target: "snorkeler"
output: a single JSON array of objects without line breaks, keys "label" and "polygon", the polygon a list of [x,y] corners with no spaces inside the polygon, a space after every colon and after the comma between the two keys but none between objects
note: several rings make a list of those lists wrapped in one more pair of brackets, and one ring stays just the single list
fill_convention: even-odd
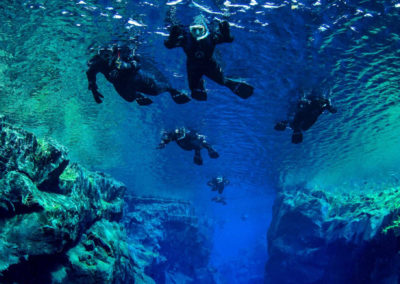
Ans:
[{"label": "snorkeler", "polygon": [[217,203],[220,203],[224,205],[227,205],[227,203],[224,197],[222,196],[216,196],[211,199],[211,200]]},{"label": "snorkeler", "polygon": [[332,106],[330,99],[312,94],[312,95],[300,99],[297,104],[297,109],[292,120],[287,120],[279,122],[275,125],[274,129],[278,131],[283,131],[289,126],[293,130],[292,139],[292,143],[297,144],[301,143],[303,140],[303,136],[302,131],[308,130],[317,120],[320,115],[327,109],[330,113],[336,113],[337,109]]},{"label": "snorkeler", "polygon": [[98,87],[96,83],[96,76],[99,72],[103,74],[108,81],[112,83],[120,96],[129,102],[135,101],[142,106],[151,104],[152,100],[142,95],[144,94],[154,96],[165,92],[169,92],[173,100],[178,104],[183,104],[189,102],[190,98],[185,94],[171,87],[169,83],[159,82],[151,75],[141,70],[139,62],[139,57],[135,54],[133,49],[125,45],[121,46],[114,45],[110,48],[101,48],[98,52],[88,63],[89,68],[86,72],[89,84],[89,88],[92,92],[94,99],[97,103],[102,103],[103,95],[98,91]]},{"label": "snorkeler", "polygon": [[156,149],[162,149],[166,147],[164,146],[170,142],[174,141],[183,149],[187,151],[195,151],[194,159],[194,163],[198,165],[202,165],[203,161],[200,152],[201,149],[207,149],[210,158],[217,159],[219,155],[206,140],[204,135],[201,135],[194,131],[186,128],[182,127],[169,132],[164,132],[160,143]]},{"label": "snorkeler", "polygon": [[175,24],[170,27],[170,33],[168,38],[164,43],[167,48],[170,49],[178,47],[182,47],[187,56],[187,74],[192,98],[198,100],[203,101],[207,100],[207,95],[202,77],[204,75],[221,85],[228,87],[234,93],[245,100],[252,95],[254,88],[245,82],[225,77],[221,68],[213,54],[216,45],[222,43],[229,43],[234,40],[230,33],[229,23],[226,21],[213,21],[210,25],[202,15],[194,17],[194,22],[188,27]]},{"label": "snorkeler", "polygon": [[226,186],[230,183],[229,180],[221,176],[218,176],[213,178],[209,181],[208,181],[207,185],[211,187],[212,189],[212,191],[218,191],[219,194],[222,194],[224,190],[225,186]]}]

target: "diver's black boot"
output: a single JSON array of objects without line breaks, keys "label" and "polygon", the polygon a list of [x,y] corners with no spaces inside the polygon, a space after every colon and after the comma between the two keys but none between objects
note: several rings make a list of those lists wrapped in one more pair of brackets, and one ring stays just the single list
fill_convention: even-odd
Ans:
[{"label": "diver's black boot", "polygon": [[203,163],[203,161],[201,157],[200,153],[195,152],[194,159],[194,163],[198,165],[202,165]]},{"label": "diver's black boot", "polygon": [[206,101],[207,99],[207,94],[205,90],[201,89],[194,89],[193,91],[192,89],[191,96],[192,98],[199,101]]},{"label": "diver's black boot", "polygon": [[152,100],[148,98],[141,95],[140,95],[134,100],[141,106],[146,106],[152,104],[153,102]]},{"label": "diver's black boot", "polygon": [[172,98],[176,104],[183,104],[187,103],[191,100],[189,96],[186,94],[175,89],[173,89],[169,90],[170,93]]},{"label": "diver's black boot", "polygon": [[288,121],[280,121],[282,122],[278,122],[275,126],[274,129],[278,131],[284,131],[287,127]]},{"label": "diver's black boot", "polygon": [[234,93],[243,99],[247,99],[248,98],[253,94],[254,89],[255,88],[245,82],[243,82],[238,80],[230,79],[231,78],[227,79],[225,85],[232,90],[233,94]]},{"label": "diver's black boot", "polygon": [[213,149],[209,149],[208,151],[209,157],[214,159],[219,158],[219,154]]},{"label": "diver's black boot", "polygon": [[292,143],[294,144],[298,144],[302,142],[303,140],[303,134],[299,131],[294,131],[292,135]]}]

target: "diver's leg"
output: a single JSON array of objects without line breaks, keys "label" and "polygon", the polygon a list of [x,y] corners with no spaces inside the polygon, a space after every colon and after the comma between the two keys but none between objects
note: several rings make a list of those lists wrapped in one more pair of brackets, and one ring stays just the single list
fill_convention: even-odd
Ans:
[{"label": "diver's leg", "polygon": [[206,76],[211,79],[215,82],[221,85],[226,86],[226,82],[222,69],[216,60],[212,59],[207,63],[207,67],[205,73]]},{"label": "diver's leg", "polygon": [[187,64],[187,73],[189,85],[189,87],[191,91],[191,97],[194,99],[201,101],[206,101],[207,99],[207,94],[204,87],[204,80],[201,78],[203,74],[202,73],[199,69],[192,66],[190,65],[192,64]]},{"label": "diver's leg", "polygon": [[294,129],[292,136],[292,143],[294,144],[298,144],[302,142],[303,140],[303,136],[302,132],[298,129]]},{"label": "diver's leg", "polygon": [[129,85],[117,84],[113,84],[115,89],[120,96],[125,100],[128,102],[132,102],[136,100],[137,96],[135,89],[129,87]]},{"label": "diver's leg", "polygon": [[207,149],[209,157],[214,159],[219,158],[219,154],[217,153],[215,149],[213,149],[211,145],[206,142],[203,142],[203,146],[206,150]]},{"label": "diver's leg", "polygon": [[195,152],[194,159],[194,163],[198,165],[202,165],[203,163],[203,161],[201,157],[200,150],[201,149],[196,149]]},{"label": "diver's leg", "polygon": [[152,104],[153,102],[152,100],[144,96],[140,93],[137,93],[136,99],[135,99],[138,104],[142,106],[146,106]]},{"label": "diver's leg", "polygon": [[146,72],[140,70],[135,74],[134,81],[134,82],[136,90],[147,95],[156,96],[164,92],[168,92],[168,85],[164,83],[160,82],[157,82],[155,78],[150,74]]},{"label": "diver's leg", "polygon": [[183,104],[189,102],[190,98],[186,94],[175,89],[171,87],[169,83],[157,81],[153,76],[145,72],[139,71],[137,75],[138,79],[136,80],[137,84],[137,89],[142,92],[149,95],[155,96],[165,92],[170,92],[171,96],[175,103],[179,104]]},{"label": "diver's leg", "polygon": [[233,93],[244,99],[248,98],[249,97],[253,94],[254,88],[250,85],[245,82],[243,82],[239,80],[235,80],[224,76],[222,69],[216,60],[211,60],[207,68],[206,75],[208,77],[217,83],[226,86],[231,89]]}]

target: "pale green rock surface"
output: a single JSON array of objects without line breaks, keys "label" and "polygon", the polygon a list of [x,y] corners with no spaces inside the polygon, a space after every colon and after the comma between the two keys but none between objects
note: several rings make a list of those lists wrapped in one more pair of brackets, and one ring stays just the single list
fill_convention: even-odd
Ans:
[{"label": "pale green rock surface", "polygon": [[124,201],[125,186],[105,174],[90,172],[75,163],[70,163],[64,148],[38,139],[32,134],[9,124],[1,116],[0,121],[0,275],[0,283],[135,283],[135,277],[141,279],[141,274],[135,275],[135,269],[133,260],[129,253],[126,233],[122,225],[117,223],[122,217]]},{"label": "pale green rock surface", "polygon": [[130,283],[150,284],[159,283],[215,283],[214,278],[208,266],[211,245],[203,228],[195,214],[190,203],[176,200],[125,196],[126,189],[123,184],[102,173],[89,171],[78,164],[69,162],[66,150],[61,146],[38,139],[32,134],[7,122],[4,117],[0,116],[0,283],[53,283],[70,284],[111,283],[115,284]]}]

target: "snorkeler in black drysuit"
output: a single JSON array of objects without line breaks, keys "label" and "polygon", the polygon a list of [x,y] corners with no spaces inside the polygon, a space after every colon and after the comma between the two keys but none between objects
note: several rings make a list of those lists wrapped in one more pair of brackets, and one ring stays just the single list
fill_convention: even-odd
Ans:
[{"label": "snorkeler in black drysuit", "polygon": [[336,113],[337,109],[333,107],[330,100],[322,96],[312,95],[300,99],[297,104],[297,109],[292,120],[287,121],[287,120],[279,122],[275,125],[274,129],[278,131],[284,131],[289,125],[293,130],[292,139],[292,143],[297,144],[301,143],[303,140],[303,136],[302,131],[308,130],[317,120],[320,115],[327,109],[330,113]]},{"label": "snorkeler in black drysuit", "polygon": [[171,87],[169,83],[157,82],[153,76],[141,70],[138,56],[134,54],[134,49],[127,46],[119,46],[115,45],[110,48],[103,48],[99,50],[97,55],[90,59],[88,63],[89,68],[86,72],[89,84],[89,88],[92,92],[96,103],[102,103],[103,95],[98,91],[98,87],[96,83],[96,76],[99,72],[103,74],[108,81],[112,83],[120,96],[129,102],[135,101],[140,105],[149,105],[153,101],[142,94],[155,96],[165,92],[169,92],[173,100],[178,104],[183,104],[189,102],[190,98],[185,94]]},{"label": "snorkeler in black drysuit", "polygon": [[172,131],[163,133],[162,139],[157,149],[162,149],[166,147],[164,146],[170,142],[174,141],[183,149],[187,151],[195,151],[194,159],[194,163],[198,165],[202,165],[203,161],[200,152],[201,149],[207,149],[210,158],[217,159],[219,155],[206,140],[205,136],[198,133],[192,130],[182,127],[183,128],[178,128]]},{"label": "snorkeler in black drysuit", "polygon": [[229,43],[234,40],[230,33],[229,23],[226,21],[214,21],[209,25],[203,16],[199,15],[194,18],[193,24],[188,27],[174,24],[170,28],[170,33],[168,38],[164,43],[167,48],[171,49],[177,47],[182,47],[187,56],[187,74],[192,98],[198,100],[203,101],[207,100],[207,94],[204,87],[204,81],[201,77],[204,75],[221,85],[225,86],[232,90],[235,94],[244,99],[246,99],[252,95],[254,88],[248,84],[244,82],[230,78],[224,76],[223,71],[213,55],[214,51],[216,45],[222,43]]},{"label": "snorkeler in black drysuit", "polygon": [[217,203],[220,203],[224,205],[227,205],[227,203],[224,197],[222,196],[216,196],[211,199],[211,200]]},{"label": "snorkeler in black drysuit", "polygon": [[213,178],[209,181],[208,181],[207,185],[211,187],[212,189],[212,191],[218,191],[219,194],[222,194],[224,190],[225,186],[226,186],[230,183],[229,180],[221,176],[218,176]]}]

